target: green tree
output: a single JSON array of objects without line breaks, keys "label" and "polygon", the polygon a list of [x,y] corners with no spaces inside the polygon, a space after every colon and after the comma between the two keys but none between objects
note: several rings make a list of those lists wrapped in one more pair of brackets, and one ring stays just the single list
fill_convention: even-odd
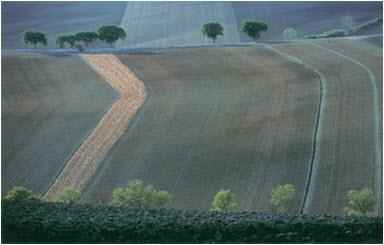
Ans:
[{"label": "green tree", "polygon": [[203,25],[202,29],[202,33],[203,35],[208,37],[208,38],[212,39],[213,43],[215,43],[215,39],[216,41],[218,35],[223,35],[223,28],[221,24],[217,23],[207,23]]},{"label": "green tree", "polygon": [[34,30],[27,30],[22,33],[22,38],[24,42],[27,46],[30,44],[31,44],[36,48],[38,44],[40,44],[44,46],[46,46],[48,43],[44,33],[40,31]]},{"label": "green tree", "polygon": [[111,46],[118,40],[120,39],[124,39],[126,36],[126,34],[123,28],[113,25],[107,25],[101,27],[97,30],[98,36],[101,41],[105,42]]},{"label": "green tree", "polygon": [[66,39],[67,41],[67,36],[65,36],[61,35],[63,36],[58,36],[56,40],[56,44],[60,47],[58,48],[63,48],[65,47]]},{"label": "green tree", "polygon": [[345,211],[347,215],[366,215],[372,213],[377,200],[376,199],[373,190],[367,187],[364,188],[360,190],[352,190],[348,191],[347,196],[347,207],[343,210]]},{"label": "green tree", "polygon": [[286,29],[285,29],[282,34],[282,37],[284,41],[295,39],[299,38],[298,37],[297,32],[294,28],[290,27]]},{"label": "green tree", "polygon": [[40,197],[32,192],[32,191],[22,186],[14,186],[11,190],[7,192],[4,198],[5,200],[22,201],[33,201],[40,200]]},{"label": "green tree", "polygon": [[89,44],[97,40],[98,38],[98,36],[96,32],[92,31],[83,31],[75,34],[76,41],[83,42],[84,42],[87,48]]},{"label": "green tree", "polygon": [[225,190],[226,189],[221,189],[215,196],[213,201],[211,211],[226,212],[230,212],[234,210],[237,206],[237,204],[235,200],[235,196],[229,189]]},{"label": "green tree", "polygon": [[295,194],[295,189],[293,185],[291,184],[287,184],[283,185],[279,185],[272,190],[270,203],[275,206],[275,207],[279,213],[286,213],[288,210],[287,206],[289,201],[292,200]]},{"label": "green tree", "polygon": [[155,189],[152,185],[145,185],[142,181],[138,180],[132,180],[134,181],[129,181],[126,188],[119,187],[114,190],[112,194],[112,201],[114,205],[122,207],[137,208],[151,209],[164,207],[171,199],[171,195],[166,191],[159,191]]},{"label": "green tree", "polygon": [[244,33],[253,39],[253,41],[260,38],[260,32],[265,32],[267,29],[267,24],[263,22],[259,21],[251,20],[245,20],[244,22],[243,20],[242,26],[241,28],[243,33]]},{"label": "green tree", "polygon": [[80,198],[80,192],[71,187],[66,187],[56,195],[56,201],[58,202],[69,203],[73,203],[77,202]]},{"label": "green tree", "polygon": [[59,48],[63,48],[67,42],[72,49],[75,45],[77,40],[75,35],[71,34],[67,34],[69,35],[61,35],[57,37],[56,42],[58,44]]}]

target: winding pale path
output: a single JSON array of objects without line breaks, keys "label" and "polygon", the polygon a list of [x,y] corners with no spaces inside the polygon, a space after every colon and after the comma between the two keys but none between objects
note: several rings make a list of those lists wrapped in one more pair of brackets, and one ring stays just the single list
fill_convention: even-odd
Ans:
[{"label": "winding pale path", "polygon": [[54,200],[55,195],[65,187],[72,187],[81,191],[85,186],[95,172],[106,155],[128,127],[131,120],[139,108],[144,102],[147,94],[143,83],[125,66],[114,55],[104,54],[85,54],[81,57],[115,89],[120,92],[120,98],[114,103],[110,109],[99,122],[93,131],[77,150],[74,153],[56,180],[44,196],[46,200]]}]

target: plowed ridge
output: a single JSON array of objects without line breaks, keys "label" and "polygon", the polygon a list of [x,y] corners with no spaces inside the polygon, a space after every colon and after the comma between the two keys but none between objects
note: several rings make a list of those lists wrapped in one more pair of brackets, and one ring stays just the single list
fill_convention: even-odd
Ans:
[{"label": "plowed ridge", "polygon": [[319,99],[319,77],[311,70],[271,50],[259,46],[252,48],[225,48],[180,50],[160,52],[152,55],[120,55],[119,58],[138,75],[152,94],[135,118],[136,126],[131,126],[109,153],[83,193],[83,201],[98,199],[102,201],[109,201],[112,191],[117,187],[126,185],[129,180],[140,179],[147,183],[168,191],[174,196],[170,207],[184,209],[209,209],[214,195],[222,188],[229,188],[235,193],[239,210],[272,211],[269,201],[272,188],[279,184],[290,183],[295,185],[297,194],[290,206],[292,212],[299,212],[312,155],[314,129],[316,122]]},{"label": "plowed ridge", "polygon": [[73,155],[55,182],[47,192],[45,196],[46,200],[52,200],[57,192],[68,186],[72,187],[81,191],[111,148],[124,132],[137,110],[143,103],[146,97],[146,91],[143,83],[135,77],[136,76],[114,56],[105,54],[99,55],[95,55],[87,54],[82,56],[86,62],[98,72],[112,87],[120,92],[121,96],[104,116],[97,125],[94,130]]}]

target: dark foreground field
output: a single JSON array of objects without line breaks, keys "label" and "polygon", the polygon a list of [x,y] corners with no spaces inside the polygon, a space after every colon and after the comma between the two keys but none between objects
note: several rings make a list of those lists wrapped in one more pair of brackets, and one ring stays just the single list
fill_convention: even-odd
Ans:
[{"label": "dark foreground field", "polygon": [[2,195],[15,185],[23,185],[38,193],[43,193],[55,179],[71,155],[89,134],[113,102],[117,95],[78,55],[69,55],[55,56],[9,52],[2,52],[2,59],[2,153]]},{"label": "dark foreground field", "polygon": [[73,205],[46,203],[22,203],[2,202],[2,243],[377,243],[382,244],[382,217],[355,217],[304,215],[275,215],[245,212],[228,214],[222,213],[198,211],[166,210],[149,210],[129,209],[106,206]]}]

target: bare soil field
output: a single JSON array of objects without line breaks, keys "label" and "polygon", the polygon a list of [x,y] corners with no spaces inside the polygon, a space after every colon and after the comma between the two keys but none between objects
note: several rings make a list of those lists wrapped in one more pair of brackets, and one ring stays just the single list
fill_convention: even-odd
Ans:
[{"label": "bare soil field", "polygon": [[76,151],[66,165],[54,183],[45,195],[46,199],[52,201],[58,192],[69,186],[77,190],[82,191],[85,186],[93,175],[106,155],[111,149],[116,142],[123,134],[137,110],[144,102],[146,95],[144,84],[136,78],[132,72],[125,66],[114,55],[102,54],[82,54],[83,59],[109,83],[114,89],[120,93],[120,97],[111,107],[108,111],[98,123],[92,132]]},{"label": "bare soil field", "polygon": [[2,195],[15,185],[22,185],[38,193],[44,193],[53,182],[73,153],[90,133],[111,105],[118,95],[108,84],[77,55],[68,55],[52,56],[37,54],[30,54],[2,51],[2,172]]},{"label": "bare soil field", "polygon": [[[359,189],[366,186],[376,190],[378,198],[382,198],[381,193],[378,189],[382,180],[382,175],[377,173],[380,163],[381,153],[380,142],[376,141],[382,131],[381,120],[378,124],[374,121],[381,117],[379,102],[381,98],[381,85],[373,83],[370,75],[363,66],[372,67],[379,79],[383,79],[378,67],[382,65],[380,55],[369,54],[369,48],[360,43],[348,40],[338,41],[332,38],[329,44],[327,40],[317,41],[310,43],[296,43],[271,45],[276,49],[299,58],[304,62],[314,67],[325,76],[327,91],[324,106],[324,115],[321,125],[322,129],[321,138],[316,167],[314,171],[314,182],[310,189],[310,197],[306,211],[312,213],[319,213],[336,214],[341,213],[346,204],[346,193],[352,189]],[[364,64],[357,62],[349,57],[354,57]],[[328,48],[324,49],[313,45],[321,45]]]},{"label": "bare soil field", "polygon": [[297,196],[290,206],[294,212],[298,212],[308,175],[308,169],[311,157],[315,123],[319,99],[319,79],[313,71],[270,50],[262,47],[255,48],[228,48],[181,50],[156,53],[152,55],[120,55],[119,57],[145,84],[148,94],[146,101],[127,130],[108,155],[83,194],[83,201],[98,200],[109,201],[114,188],[125,185],[129,180],[140,179],[161,189],[168,190],[174,197],[170,207],[186,209],[209,209],[214,194],[221,188],[231,188],[236,195],[240,210],[272,211],[269,202],[271,189],[278,184],[292,183],[296,186]]}]

